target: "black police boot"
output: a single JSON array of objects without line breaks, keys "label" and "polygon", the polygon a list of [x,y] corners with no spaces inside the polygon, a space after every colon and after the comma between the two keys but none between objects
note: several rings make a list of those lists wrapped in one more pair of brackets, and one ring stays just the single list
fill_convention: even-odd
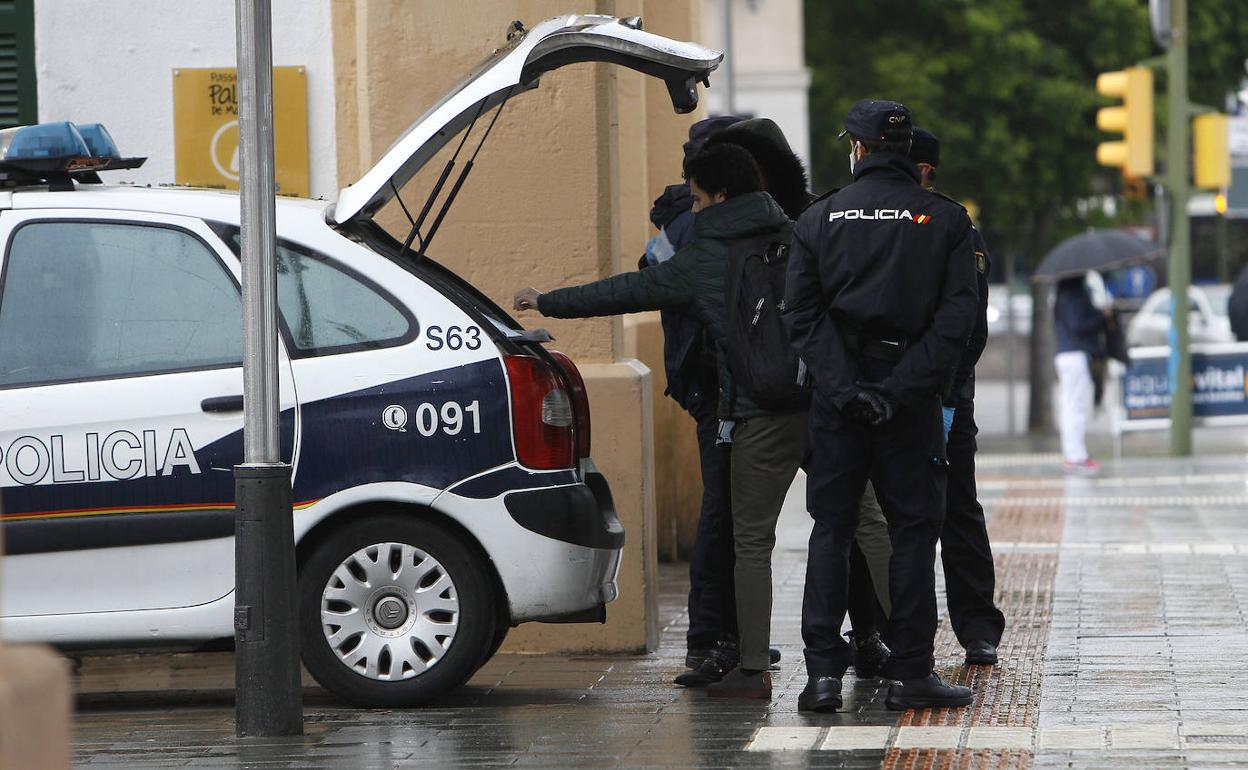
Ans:
[{"label": "black police boot", "polygon": [[720,680],[739,664],[739,648],[735,641],[720,641],[696,667],[679,675],[674,679],[674,683],[684,687],[697,688],[705,687]]},{"label": "black police boot", "polygon": [[997,645],[985,640],[971,640],[966,647],[966,654],[965,663],[968,665],[994,665],[998,663]]},{"label": "black police boot", "polygon": [[689,648],[685,659],[685,667],[688,669],[697,669],[706,659],[710,657],[714,649],[714,645],[709,647]]},{"label": "black police boot", "polygon": [[850,641],[853,651],[853,663],[856,675],[860,679],[877,678],[882,676],[887,662],[891,655],[891,651],[882,641],[879,633],[875,632],[861,640],[857,639],[852,631],[846,634]]},{"label": "black police boot", "polygon": [[775,665],[779,663],[781,659],[781,652],[778,648],[770,647],[769,650],[769,661],[771,665]]},{"label": "black police boot", "polygon": [[838,710],[843,704],[841,692],[842,688],[842,682],[840,678],[831,676],[813,676],[808,679],[808,683],[798,698],[798,711],[833,712]]},{"label": "black police boot", "polygon": [[722,655],[725,651],[729,651],[732,655],[737,655],[737,647],[738,643],[735,635],[725,634],[721,640],[702,647],[692,647],[688,648],[684,666],[689,669],[696,669],[706,660],[716,654]]},{"label": "black police boot", "polygon": [[904,680],[891,684],[885,703],[889,710],[900,710],[968,706],[972,701],[972,690],[968,687],[944,683],[936,672],[923,678]]}]

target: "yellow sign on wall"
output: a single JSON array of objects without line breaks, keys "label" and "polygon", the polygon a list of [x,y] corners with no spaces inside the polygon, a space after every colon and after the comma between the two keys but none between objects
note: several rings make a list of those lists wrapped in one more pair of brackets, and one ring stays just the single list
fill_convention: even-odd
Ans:
[{"label": "yellow sign on wall", "polygon": [[[239,186],[239,157],[238,106],[235,68],[183,68],[174,70],[175,181],[179,184],[236,190]],[[279,194],[306,197],[310,194],[309,175],[306,71],[304,67],[275,67],[273,73],[276,182]]]}]

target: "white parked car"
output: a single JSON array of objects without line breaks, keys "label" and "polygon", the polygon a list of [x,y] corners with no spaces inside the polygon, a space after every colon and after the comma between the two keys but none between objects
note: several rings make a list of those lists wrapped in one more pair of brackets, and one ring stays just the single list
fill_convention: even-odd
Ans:
[{"label": "white parked car", "polygon": [[[1224,285],[1189,286],[1189,334],[1191,343],[1232,343],[1236,341],[1231,329],[1228,308],[1231,286]],[[1172,326],[1170,317],[1171,293],[1170,288],[1162,288],[1152,293],[1128,324],[1127,339],[1129,347],[1160,346],[1169,345],[1169,334]]]},{"label": "white parked car", "polygon": [[[494,653],[510,626],[529,621],[598,622],[617,593],[616,578],[624,536],[606,482],[589,456],[589,406],[577,368],[466,282],[424,255],[433,215],[405,245],[382,230],[372,217],[446,142],[557,67],[583,61],[609,61],[665,80],[677,110],[688,111],[721,53],[643,32],[638,21],[567,15],[519,32],[416,122],[363,178],[343,192],[336,204],[283,198],[277,201],[282,448],[292,466],[299,614],[304,664],[323,685],[347,700],[366,705],[420,705],[460,684]],[[4,527],[0,636],[10,641],[43,641],[65,646],[218,641],[234,635],[234,466],[242,461],[242,359],[238,195],[217,191],[101,185],[95,171],[125,166],[103,129],[64,123],[0,131],[0,245],[0,480]]]},{"label": "white parked car", "polygon": [[[989,304],[986,311],[989,335],[1003,335],[1009,332],[1012,321],[1014,335],[1025,337],[1030,335],[1032,324],[1032,296],[1027,293],[1009,293],[1006,284],[989,284]],[[1007,295],[1013,314],[1012,320],[1007,317]]]}]

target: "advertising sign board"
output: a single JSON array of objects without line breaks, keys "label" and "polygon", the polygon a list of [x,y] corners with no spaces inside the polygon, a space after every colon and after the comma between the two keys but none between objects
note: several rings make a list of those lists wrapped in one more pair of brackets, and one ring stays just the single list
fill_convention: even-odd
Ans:
[{"label": "advertising sign board", "polygon": [[[1212,425],[1248,423],[1248,343],[1192,345],[1193,416],[1198,424]],[[1167,346],[1131,349],[1131,363],[1120,378],[1119,430],[1162,428],[1168,423],[1171,394]]]},{"label": "advertising sign board", "polygon": [[[182,68],[174,70],[175,182],[186,185],[237,190],[239,185],[238,149],[239,145],[237,105],[236,72],[234,68]],[[309,197],[308,118],[306,68],[298,66],[273,68],[275,162],[278,195]]]}]

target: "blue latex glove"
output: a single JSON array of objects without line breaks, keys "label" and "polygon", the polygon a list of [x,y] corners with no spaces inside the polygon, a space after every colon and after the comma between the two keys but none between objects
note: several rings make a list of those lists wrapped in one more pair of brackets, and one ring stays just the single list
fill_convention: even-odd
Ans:
[{"label": "blue latex glove", "polygon": [[947,445],[955,414],[955,408],[942,406],[942,416],[944,440]]}]

